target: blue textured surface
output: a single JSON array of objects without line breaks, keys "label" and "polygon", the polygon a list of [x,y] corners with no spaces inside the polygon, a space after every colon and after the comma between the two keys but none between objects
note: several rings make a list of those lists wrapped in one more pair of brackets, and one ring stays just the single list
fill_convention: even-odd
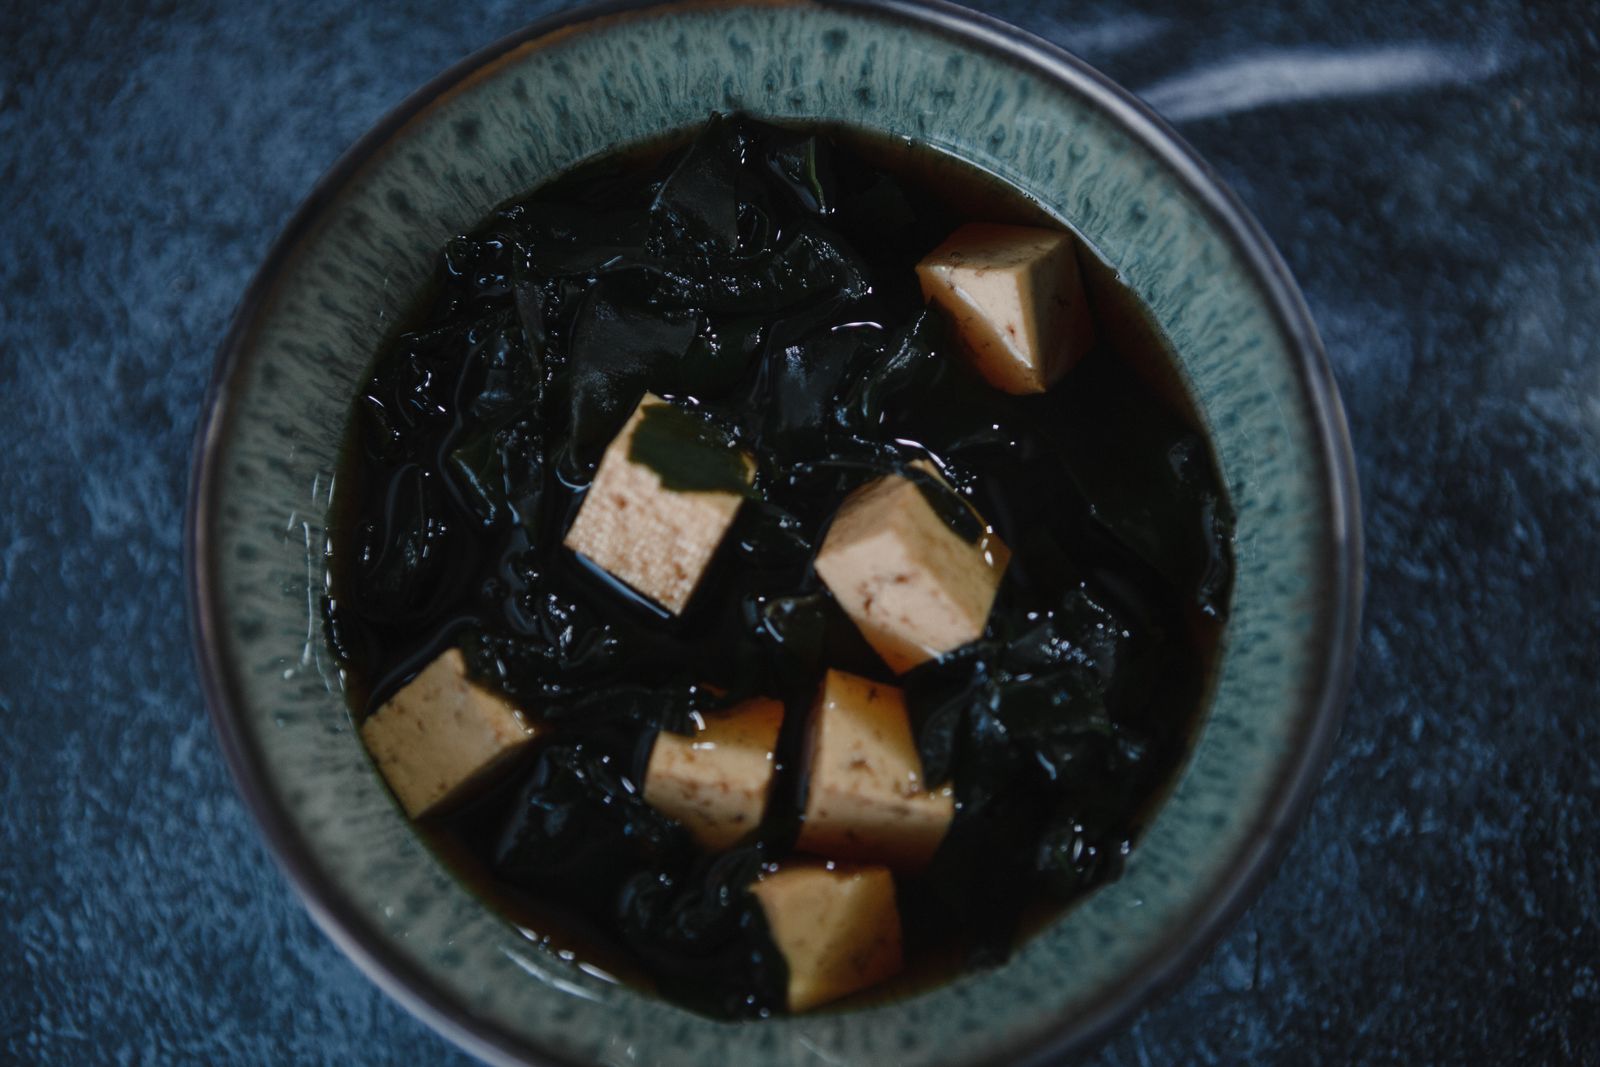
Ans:
[{"label": "blue textured surface", "polygon": [[[1193,979],[1107,1043],[1099,1063],[1600,1062],[1600,309],[1599,17],[1584,5],[1417,3],[1228,5],[1094,0],[1076,5],[997,3],[989,9],[1076,50],[1167,112],[1261,218],[1306,289],[1347,399],[1366,497],[1370,590],[1363,656],[1343,741],[1308,822],[1264,896]],[[0,668],[0,1060],[25,1062],[454,1063],[464,1059],[383,997],[316,930],[273,867],[224,771],[194,684],[180,594],[179,529],[190,434],[215,346],[254,265],[314,178],[389,106],[451,61],[550,6],[294,4],[229,3],[96,13],[92,4],[0,12],[0,398],[0,605],[11,625]]]}]

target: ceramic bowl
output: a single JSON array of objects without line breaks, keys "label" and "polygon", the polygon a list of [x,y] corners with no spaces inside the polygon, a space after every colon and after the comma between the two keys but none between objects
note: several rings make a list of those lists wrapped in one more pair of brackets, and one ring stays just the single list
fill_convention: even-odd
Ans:
[{"label": "ceramic bowl", "polygon": [[[1341,408],[1311,321],[1287,271],[1254,222],[1171,130],[1132,97],[1070,55],[1007,26],[952,6],[899,2],[690,2],[666,6],[626,3],[579,9],[536,24],[466,60],[401,104],[332,168],[270,251],[222,347],[198,442],[189,520],[189,584],[199,662],[211,712],[237,781],[283,865],[323,928],[384,988],[461,1046],[494,1063],[641,1065],[930,1065],[1031,1062],[1081,1047],[1196,962],[1259,888],[1318,782],[1337,728],[1356,630],[1360,577],[1356,486]],[[1237,580],[1213,702],[1187,767],[1118,881],[1098,891],[1021,948],[1009,963],[892,1004],[751,1023],[718,1023],[593,976],[528,940],[459,885],[412,831],[367,760],[343,700],[321,625],[326,517],[350,400],[370,361],[418,295],[443,244],[501,202],[596,154],[700,123],[714,109],[744,109],[759,116],[844,122],[925,141],[1011,181],[1082,233],[1140,295],[1167,334],[1213,441],[1237,514]]]}]

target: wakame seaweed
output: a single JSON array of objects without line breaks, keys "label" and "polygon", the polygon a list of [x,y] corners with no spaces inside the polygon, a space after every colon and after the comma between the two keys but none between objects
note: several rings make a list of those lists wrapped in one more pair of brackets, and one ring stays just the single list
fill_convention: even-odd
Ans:
[{"label": "wakame seaweed", "polygon": [[[597,161],[505,207],[445,249],[432,303],[380,357],[357,399],[337,503],[328,632],[348,670],[358,715],[367,715],[442,648],[462,646],[473,674],[527,707],[548,729],[502,785],[428,829],[458,845],[473,880],[562,905],[680,1001],[718,1016],[760,1015],[781,1009],[786,968],[745,885],[791,848],[798,829],[803,724],[823,669],[833,667],[904,686],[927,778],[955,787],[958,814],[928,870],[898,881],[909,969],[955,942],[971,965],[1004,959],[1039,906],[1061,907],[1114,876],[1188,748],[1231,587],[1231,514],[1205,439],[1150,371],[1167,357],[1126,290],[1084,249],[1100,345],[1050,393],[1019,398],[991,390],[958,355],[940,317],[925,308],[912,266],[964,220],[1040,220],[1016,193],[936,163],[935,154],[842,131],[779,127],[736,116],[715,116],[688,144]],[[816,578],[811,562],[832,514],[849,491],[889,471],[907,475],[958,534],[976,540],[982,514],[1013,552],[983,638],[895,679]],[[630,453],[675,488],[739,490],[746,499],[688,610],[673,618],[561,547],[604,448],[646,391],[672,404],[646,410]],[[766,820],[729,853],[700,856],[682,827],[642,802],[639,786],[658,731],[688,732],[694,715],[759,693],[787,705]]]}]

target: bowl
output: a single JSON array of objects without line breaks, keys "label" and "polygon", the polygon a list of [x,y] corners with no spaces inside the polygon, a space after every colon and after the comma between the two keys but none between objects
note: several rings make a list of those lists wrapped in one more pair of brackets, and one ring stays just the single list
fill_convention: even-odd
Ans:
[{"label": "bowl", "polygon": [[[1084,1046],[1195,964],[1262,885],[1318,783],[1335,736],[1350,668],[1360,599],[1358,496],[1342,410],[1312,323],[1288,272],[1256,224],[1187,146],[1145,106],[1074,57],[1003,24],[950,5],[899,0],[692,0],[672,5],[626,2],[576,9],[535,24],[462,62],[404,102],[342,157],[299,209],[247,291],[219,355],[198,438],[187,528],[187,569],[195,644],[208,705],[234,776],[281,863],[321,926],[374,980],[443,1034],[489,1062],[552,1064],[987,1064],[1041,1061]],[[1212,702],[1186,768],[1117,881],[1097,891],[1024,945],[1007,964],[894,1003],[749,1023],[718,1023],[602,979],[533,942],[460,885],[413,831],[372,768],[355,731],[320,624],[329,503],[351,398],[369,363],[415,302],[444,243],[503,201],[596,154],[698,124],[715,109],[743,109],[761,117],[839,121],[926,142],[1003,177],[1078,229],[1141,297],[1167,335],[1214,447],[1237,514],[1237,580]]]}]

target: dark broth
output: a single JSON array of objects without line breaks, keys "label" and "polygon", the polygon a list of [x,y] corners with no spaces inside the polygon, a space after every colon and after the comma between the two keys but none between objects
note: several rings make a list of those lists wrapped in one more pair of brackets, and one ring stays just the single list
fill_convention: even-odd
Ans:
[{"label": "dark broth", "polygon": [[[777,972],[749,907],[705,919],[700,940],[659,943],[644,928],[681,917],[594,855],[561,852],[571,883],[520,876],[506,828],[542,781],[562,812],[583,813],[580,788],[563,778],[636,781],[660,728],[682,731],[696,712],[757,691],[787,704],[768,818],[722,863],[681,857],[673,831],[631,807],[630,838],[668,841],[631,861],[680,895],[733,888],[793,842],[804,785],[798,772],[803,720],[823,666],[904,686],[932,781],[954,780],[961,810],[935,863],[921,876],[898,880],[907,965],[901,977],[843,1003],[900,996],[993,961],[1111,877],[1179,770],[1202,711],[1231,587],[1231,517],[1209,448],[1180,382],[1168,346],[1136,298],[1080,240],[1079,257],[1098,331],[1098,348],[1047,395],[1010,398],[986,388],[961,367],[936,315],[923,319],[913,263],[964,221],[1062,226],[1021,193],[971,166],[924,146],[845,128],[777,128],[724,119],[690,148],[681,140],[603,158],[507,207],[447,250],[437,286],[354,405],[334,509],[329,635],[345,666],[352,712],[361,720],[437,654],[454,643],[482,679],[546,720],[550,735],[491,791],[418,829],[467,884],[530,936],[599,970],[718,1015],[766,1014]],[[684,155],[733,124],[748,132],[746,156],[776,160],[774,190],[796,189],[795,200],[770,207],[784,228],[820,221],[855,251],[873,291],[809,308],[803,299],[739,340],[748,308],[643,319],[629,280],[591,253],[616,233],[574,240],[578,265],[530,266],[543,204],[580,201],[602,215],[608,198],[655,196]],[[912,458],[935,454],[959,490],[1015,551],[984,640],[897,679],[863,643],[808,569],[828,514],[847,490]],[[745,505],[686,612],[671,617],[558,546],[599,454],[645,386],[684,401],[763,455],[812,472],[767,485],[768,500]],[[904,434],[846,444],[815,431],[855,380],[883,387],[876,400],[858,390],[846,399],[869,405]],[[636,340],[645,354],[587,393],[575,365],[587,338]],[[761,379],[786,329],[808,361],[798,385]],[[883,361],[862,354],[904,343],[927,379],[896,389]],[[985,755],[985,723],[1037,736],[1038,752]],[[674,357],[677,381],[637,370],[693,335],[689,354]],[[535,384],[516,378],[520,349],[545,352]],[[519,420],[479,409],[540,398]],[[1009,778],[1043,773],[1037,788],[1007,793]],[[841,268],[815,259],[794,266],[795,277]],[[835,199],[832,213],[804,210],[805,198]],[[1070,764],[1083,787],[1059,786],[1055,777]],[[740,227],[761,226],[767,214],[740,211]],[[838,172],[833,188],[811,180],[826,165]]]}]

